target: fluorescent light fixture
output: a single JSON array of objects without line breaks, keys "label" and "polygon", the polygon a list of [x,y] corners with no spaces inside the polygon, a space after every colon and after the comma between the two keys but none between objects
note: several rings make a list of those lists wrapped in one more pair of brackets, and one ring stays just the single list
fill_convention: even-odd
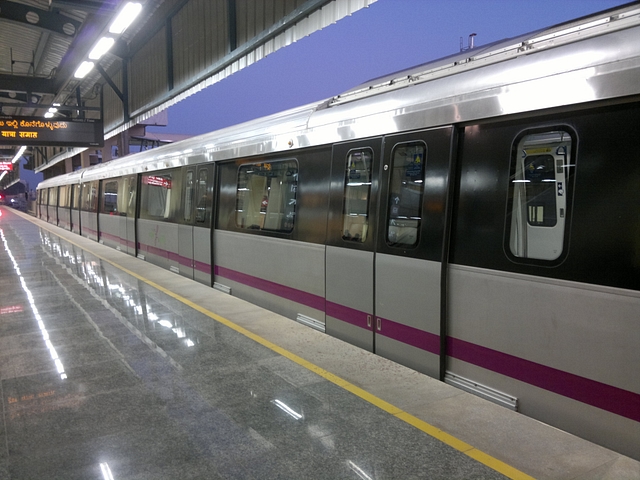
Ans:
[{"label": "fluorescent light fixture", "polygon": [[84,61],[77,69],[74,74],[74,77],[79,79],[83,78],[92,70],[94,66],[94,62],[88,61]]},{"label": "fluorescent light fixture", "polygon": [[119,35],[123,33],[131,24],[135,19],[140,12],[142,8],[141,4],[137,2],[128,2],[115,19],[112,23],[109,28],[110,33]]},{"label": "fluorescent light fixture", "polygon": [[50,112],[46,112],[48,113],[45,113],[44,117],[47,118],[53,118],[54,114],[55,113]]},{"label": "fluorescent light fixture", "polygon": [[12,163],[15,163],[21,158],[27,147],[26,146],[22,146],[18,151],[12,160],[11,164]]},{"label": "fluorescent light fixture", "polygon": [[115,39],[111,37],[102,37],[94,47],[89,54],[89,59],[93,60],[97,60],[101,58],[104,54],[108,52],[115,42]]}]

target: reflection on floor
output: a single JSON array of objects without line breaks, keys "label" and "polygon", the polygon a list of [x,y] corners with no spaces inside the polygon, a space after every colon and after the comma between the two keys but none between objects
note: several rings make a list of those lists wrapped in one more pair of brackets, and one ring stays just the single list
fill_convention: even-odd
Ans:
[{"label": "reflection on floor", "polygon": [[0,374],[4,423],[0,424],[0,479],[58,479],[296,479],[505,478],[494,471],[302,367],[127,274],[78,247],[24,220],[5,213],[0,224]]}]

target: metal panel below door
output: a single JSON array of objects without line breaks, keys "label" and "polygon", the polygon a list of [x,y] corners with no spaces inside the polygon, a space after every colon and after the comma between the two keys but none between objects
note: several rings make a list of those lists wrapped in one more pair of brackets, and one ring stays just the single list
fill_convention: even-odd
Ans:
[{"label": "metal panel below door", "polygon": [[421,372],[437,378],[439,374],[439,359],[440,297],[440,263],[412,258],[377,253],[375,262],[376,280],[376,291],[375,347],[376,353]]},{"label": "metal panel below door", "polygon": [[326,332],[369,351],[373,351],[372,317],[373,313],[373,252],[355,250],[328,246],[326,250]]}]

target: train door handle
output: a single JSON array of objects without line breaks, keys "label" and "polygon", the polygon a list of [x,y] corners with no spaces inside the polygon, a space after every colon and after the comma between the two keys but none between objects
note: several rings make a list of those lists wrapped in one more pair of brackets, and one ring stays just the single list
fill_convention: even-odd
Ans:
[{"label": "train door handle", "polygon": [[377,331],[381,331],[381,319],[380,317],[376,317],[376,325]]},{"label": "train door handle", "polygon": [[367,315],[367,326],[368,328],[372,328],[372,317],[371,315]]}]

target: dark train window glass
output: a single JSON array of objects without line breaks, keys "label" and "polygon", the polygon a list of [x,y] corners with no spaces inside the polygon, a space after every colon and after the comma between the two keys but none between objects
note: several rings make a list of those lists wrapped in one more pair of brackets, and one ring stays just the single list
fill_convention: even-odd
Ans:
[{"label": "dark train window glass", "polygon": [[196,223],[203,223],[207,226],[210,222],[210,218],[212,206],[212,200],[208,186],[208,170],[203,169],[198,172],[197,193],[198,202],[196,208]]},{"label": "dark train window glass", "polygon": [[236,203],[236,224],[239,228],[283,232],[288,233],[293,230],[295,215],[298,172],[298,164],[296,160],[288,160],[274,162],[243,165],[239,168],[238,177]]},{"label": "dark train window glass", "polygon": [[424,184],[424,177],[426,158],[426,145],[422,142],[397,145],[393,150],[391,162],[391,173],[388,206],[387,242],[390,246],[409,247],[417,245],[422,217],[422,196]]},{"label": "dark train window glass", "polygon": [[348,152],[346,163],[343,217],[343,230],[342,237],[344,240],[357,242],[361,243],[366,241],[368,230],[369,199],[371,190],[371,172],[373,153],[370,149]]},{"label": "dark train window glass", "polygon": [[101,209],[102,213],[114,214],[118,214],[118,182],[116,181],[103,182],[103,193],[102,204]]},{"label": "dark train window glass", "polygon": [[508,233],[510,253],[516,257],[552,261],[558,259],[563,251],[567,213],[568,181],[576,162],[571,159],[572,143],[571,135],[567,131],[557,130],[533,134],[525,135],[518,140],[511,166],[509,211],[510,224]]},{"label": "dark train window glass", "polygon": [[194,173],[192,170],[188,170],[186,174],[185,186],[184,207],[184,220],[187,224],[192,222],[192,214],[195,191]]}]

